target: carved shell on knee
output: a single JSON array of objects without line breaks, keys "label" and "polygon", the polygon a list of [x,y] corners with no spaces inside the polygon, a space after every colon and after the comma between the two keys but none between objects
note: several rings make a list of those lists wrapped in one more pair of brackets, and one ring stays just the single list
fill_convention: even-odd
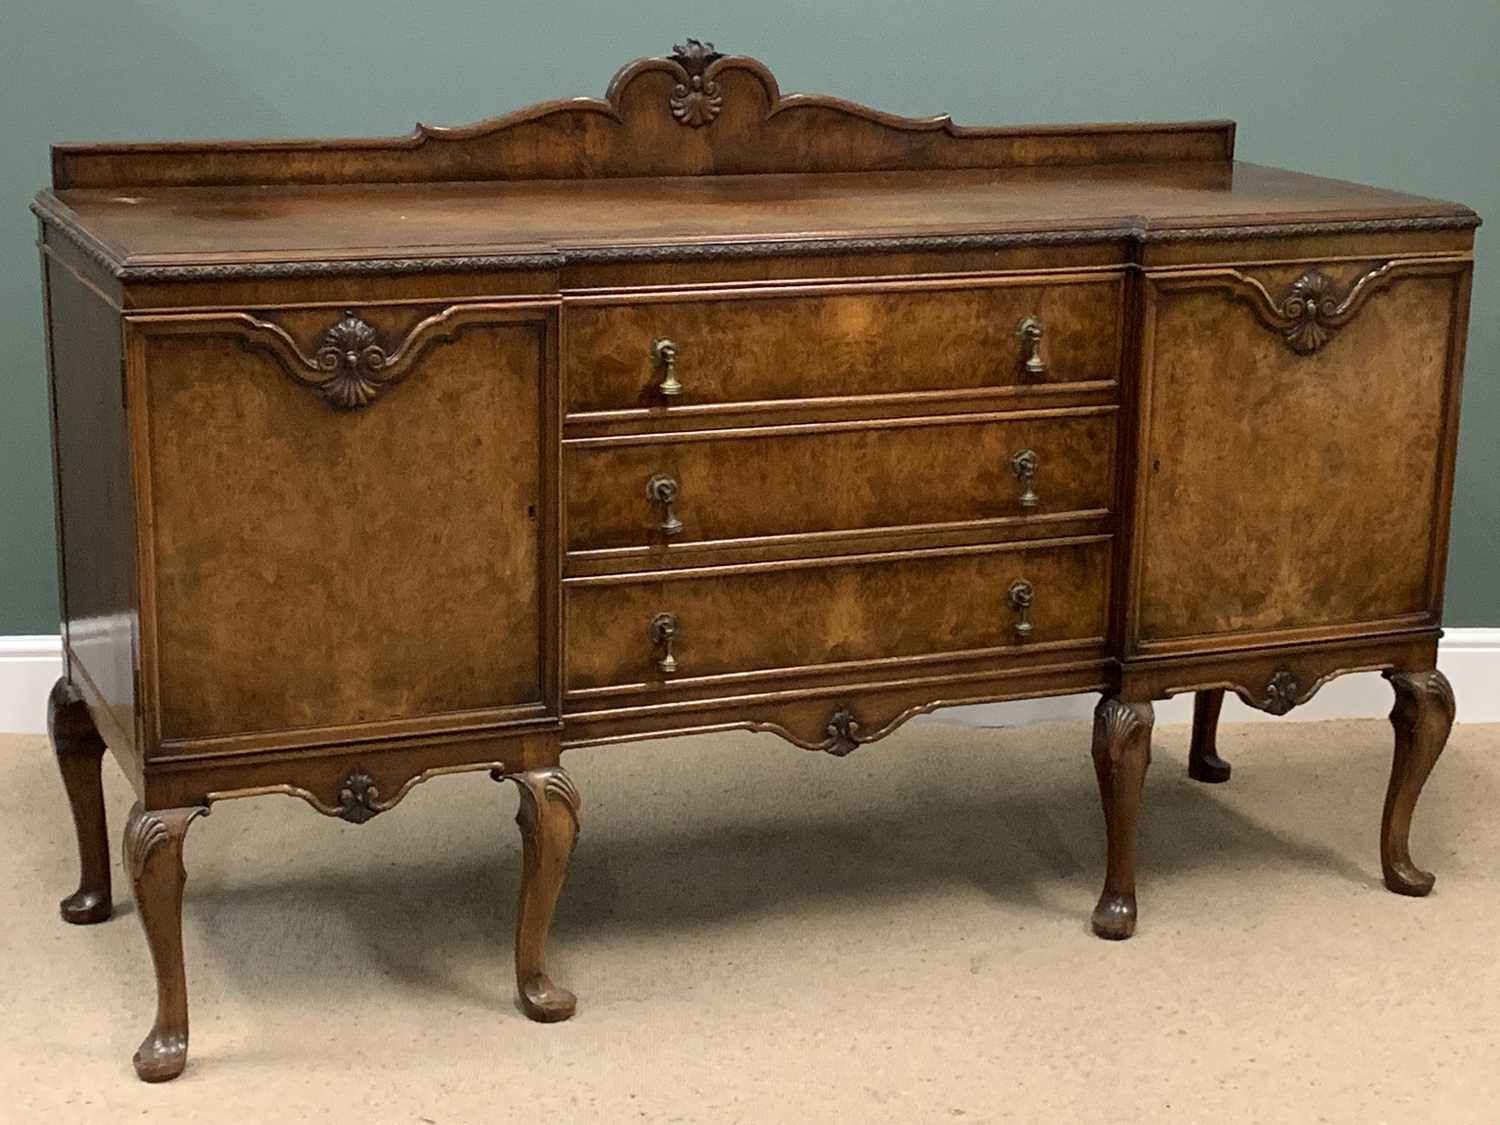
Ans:
[{"label": "carved shell on knee", "polygon": [[144,871],[146,863],[151,853],[170,838],[170,831],[160,817],[148,812],[129,822],[129,830],[125,837],[125,867],[133,879],[139,879]]},{"label": "carved shell on knee", "polygon": [[1101,702],[1098,711],[1098,717],[1104,725],[1104,732],[1111,742],[1121,741],[1130,735],[1144,723],[1136,708],[1119,699],[1109,698]]}]

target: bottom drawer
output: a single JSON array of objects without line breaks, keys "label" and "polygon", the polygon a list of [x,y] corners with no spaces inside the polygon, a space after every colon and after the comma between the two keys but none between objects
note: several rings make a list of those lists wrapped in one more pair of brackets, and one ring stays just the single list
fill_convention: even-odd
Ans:
[{"label": "bottom drawer", "polygon": [[1110,543],[1108,535],[1064,542],[984,545],[902,553],[575,579],[566,582],[566,687],[572,691],[638,684],[659,684],[727,674],[792,669],[880,659],[989,652],[1100,640],[1105,632]]}]

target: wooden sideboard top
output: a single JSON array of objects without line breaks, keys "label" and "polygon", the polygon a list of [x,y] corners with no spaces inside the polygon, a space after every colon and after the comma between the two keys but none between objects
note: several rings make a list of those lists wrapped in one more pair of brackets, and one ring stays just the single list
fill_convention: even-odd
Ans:
[{"label": "wooden sideboard top", "polygon": [[782,95],[763,64],[690,41],[669,57],[637,60],[616,74],[605,99],[567,98],[457,129],[419,127],[408,137],[360,140],[61,145],[53,149],[53,190],[40,193],[34,209],[123,282],[245,276],[279,263],[316,263],[331,273],[358,263],[433,260],[433,268],[546,268],[567,261],[643,261],[794,252],[811,244],[832,253],[912,247],[944,249],[1125,239],[1152,241],[1400,230],[1467,230],[1479,219],[1463,205],[1234,161],[1232,122],[975,128],[956,126],[947,118],[906,119],[822,95]]},{"label": "wooden sideboard top", "polygon": [[1324,222],[1472,219],[1468,208],[1410,195],[1239,162],[1163,165],[869,173],[761,175],[560,181],[62,190],[42,204],[108,247],[117,267],[247,260],[417,256],[482,248],[516,253],[587,253],[595,248],[741,240],[796,241],[1041,231],[1089,231],[1098,237],[1167,234],[1208,227]]}]

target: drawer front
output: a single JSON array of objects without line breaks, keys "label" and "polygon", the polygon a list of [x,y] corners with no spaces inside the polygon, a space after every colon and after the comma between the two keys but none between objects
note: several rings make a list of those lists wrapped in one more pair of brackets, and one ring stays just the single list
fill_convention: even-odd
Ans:
[{"label": "drawer front", "polygon": [[[1123,281],[1113,276],[1105,279],[935,287],[844,290],[797,295],[745,294],[625,303],[568,303],[565,307],[567,408],[573,414],[636,408],[1017,387],[1117,377]],[[672,342],[671,376],[681,389],[664,395],[668,371],[658,340]],[[1040,337],[1019,329],[1033,318]]]},{"label": "drawer front", "polygon": [[567,443],[564,470],[568,547],[572,551],[721,541],[855,529],[941,524],[1106,510],[1112,505],[1116,408],[1108,406],[1003,416],[928,418],[873,424],[864,422],[694,433],[673,437],[591,439]]},{"label": "drawer front", "polygon": [[[617,579],[574,580],[566,584],[567,685],[570,690],[689,681],[698,677],[940,654],[1013,654],[1020,649],[1101,639],[1105,628],[1110,542],[1102,535],[1061,545],[984,547],[738,568],[707,568]],[[671,659],[658,621],[670,616]]]}]

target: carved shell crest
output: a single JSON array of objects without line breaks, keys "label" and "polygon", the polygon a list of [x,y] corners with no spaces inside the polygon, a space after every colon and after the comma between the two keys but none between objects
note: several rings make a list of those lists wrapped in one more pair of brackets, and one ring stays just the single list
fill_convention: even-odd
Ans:
[{"label": "carved shell crest", "polygon": [[684,44],[674,45],[672,59],[682,71],[681,78],[674,87],[669,103],[673,117],[680,123],[695,128],[706,126],[717,118],[722,108],[722,97],[718,83],[706,73],[712,63],[725,56],[714,50],[713,44],[690,38]]},{"label": "carved shell crest", "polygon": [[326,331],[315,359],[319,369],[331,373],[318,383],[319,390],[332,404],[348,409],[366,406],[374,399],[382,384],[378,374],[388,363],[387,353],[378,345],[374,328],[347,310],[344,317]]}]

